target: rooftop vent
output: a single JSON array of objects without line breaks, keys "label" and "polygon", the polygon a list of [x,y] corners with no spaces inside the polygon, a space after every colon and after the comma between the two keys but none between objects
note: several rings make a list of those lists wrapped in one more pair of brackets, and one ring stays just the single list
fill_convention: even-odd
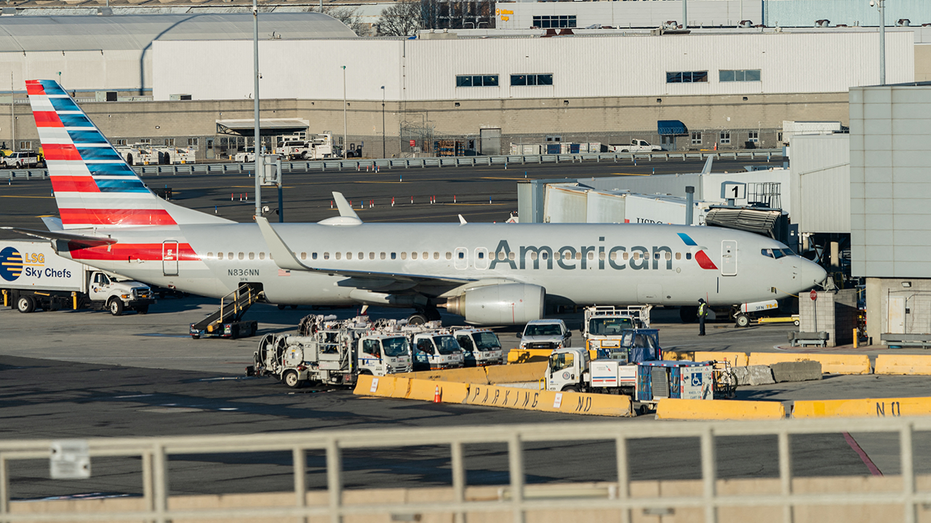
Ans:
[{"label": "rooftop vent", "polygon": [[830,20],[826,19],[822,19],[820,20],[816,20],[815,23],[815,27],[829,27],[830,25]]},{"label": "rooftop vent", "polygon": [[905,18],[897,20],[896,25],[897,26],[901,27],[905,27],[910,26],[910,19]]},{"label": "rooftop vent", "polygon": [[741,20],[738,25],[738,27],[745,28],[753,27],[751,26],[753,25],[751,20]]}]

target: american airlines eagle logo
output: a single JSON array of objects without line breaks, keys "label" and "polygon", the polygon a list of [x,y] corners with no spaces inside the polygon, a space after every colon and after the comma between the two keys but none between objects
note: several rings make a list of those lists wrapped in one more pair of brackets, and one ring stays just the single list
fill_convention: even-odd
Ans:
[{"label": "american airlines eagle logo", "polygon": [[717,270],[716,266],[705,251],[705,247],[699,247],[695,241],[686,233],[678,233],[678,235],[687,246],[693,247],[697,247],[700,249],[695,254],[695,259],[702,269],[711,270]]}]

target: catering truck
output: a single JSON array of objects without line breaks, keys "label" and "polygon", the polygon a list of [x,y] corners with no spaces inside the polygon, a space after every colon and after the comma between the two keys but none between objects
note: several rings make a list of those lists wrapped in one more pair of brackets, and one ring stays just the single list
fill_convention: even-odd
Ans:
[{"label": "catering truck", "polygon": [[154,301],[152,290],[146,285],[138,282],[125,280],[111,273],[101,271],[73,260],[59,256],[48,241],[0,241],[0,289],[4,306],[11,306],[24,313],[32,312],[37,309],[52,310],[67,308],[81,308],[90,306],[96,309],[106,309],[118,317],[126,310],[134,310],[144,314]]}]

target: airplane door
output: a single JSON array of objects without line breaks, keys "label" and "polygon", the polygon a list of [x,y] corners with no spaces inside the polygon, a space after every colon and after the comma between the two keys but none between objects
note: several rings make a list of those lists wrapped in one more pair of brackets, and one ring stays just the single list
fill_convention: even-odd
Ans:
[{"label": "airplane door", "polygon": [[457,270],[464,270],[468,268],[468,252],[466,248],[459,247],[455,249],[454,256],[454,265]]},{"label": "airplane door", "polygon": [[726,240],[722,242],[721,272],[723,276],[737,276],[737,262],[736,258],[737,242],[732,240]]},{"label": "airplane door", "polygon": [[168,276],[176,276],[179,272],[179,264],[178,241],[174,240],[168,240],[163,242],[162,251],[163,275]]},{"label": "airplane door", "polygon": [[474,267],[479,270],[484,270],[488,268],[489,263],[488,258],[488,249],[484,247],[479,247],[475,249]]}]

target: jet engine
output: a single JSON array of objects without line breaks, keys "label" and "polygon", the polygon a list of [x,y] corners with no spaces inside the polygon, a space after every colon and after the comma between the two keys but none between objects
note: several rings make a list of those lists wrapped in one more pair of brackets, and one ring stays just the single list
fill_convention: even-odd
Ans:
[{"label": "jet engine", "polygon": [[445,306],[448,311],[465,317],[466,321],[471,324],[492,325],[523,324],[543,316],[545,291],[542,286],[515,283],[507,284],[490,285],[467,290],[464,294],[447,300]]}]

